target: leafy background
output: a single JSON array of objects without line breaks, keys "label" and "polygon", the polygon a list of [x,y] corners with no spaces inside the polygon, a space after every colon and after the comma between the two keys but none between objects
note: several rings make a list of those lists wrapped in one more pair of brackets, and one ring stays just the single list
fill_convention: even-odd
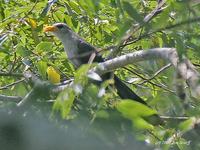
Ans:
[{"label": "leafy background", "polygon": [[[162,149],[199,149],[198,138],[198,124],[199,110],[198,99],[191,97],[191,91],[186,87],[186,100],[181,100],[178,96],[175,87],[178,82],[175,77],[175,71],[171,66],[154,76],[156,72],[168,63],[161,60],[150,60],[130,65],[119,69],[114,72],[123,80],[152,107],[150,108],[129,100],[123,101],[118,97],[114,88],[110,87],[104,94],[104,89],[113,81],[106,81],[100,88],[89,82],[86,73],[90,66],[83,66],[76,71],[67,58],[60,41],[51,35],[43,32],[43,26],[59,22],[64,22],[87,41],[96,47],[106,49],[102,52],[105,57],[109,55],[110,51],[106,47],[113,46],[119,44],[125,34],[132,26],[142,22],[143,18],[156,8],[158,2],[153,0],[140,0],[136,1],[114,0],[68,0],[47,2],[42,0],[2,0],[0,6],[0,94],[4,95],[25,97],[34,88],[33,83],[24,79],[24,71],[30,71],[34,74],[42,81],[51,83],[51,78],[55,78],[56,74],[50,75],[47,72],[49,66],[53,67],[60,76],[61,81],[74,79],[75,85],[66,89],[58,94],[51,93],[45,88],[41,86],[41,91],[37,91],[32,98],[33,103],[27,108],[20,110],[16,109],[16,101],[0,101],[1,111],[5,113],[1,118],[8,124],[3,116],[11,115],[19,117],[26,126],[26,119],[24,120],[24,113],[30,125],[26,128],[31,136],[35,128],[40,122],[48,127],[49,123],[55,125],[51,131],[49,137],[53,137],[54,133],[58,127],[61,132],[67,133],[59,137],[67,138],[70,134],[74,135],[72,141],[81,139],[79,144],[93,146],[100,149],[102,145],[109,149],[130,149],[137,146],[147,149],[155,148]],[[133,33],[132,38],[137,40],[131,44],[123,48],[118,55],[126,54],[137,50],[164,47],[176,47],[180,57],[185,56],[189,58],[195,66],[199,69],[199,59],[200,55],[199,50],[199,22],[190,22],[190,18],[197,18],[200,10],[199,5],[189,1],[179,0],[168,0],[161,11],[149,22],[142,26],[137,31]],[[150,123],[143,120],[155,113],[165,117],[164,122],[158,125],[155,121]],[[35,123],[30,121],[42,116],[44,118]],[[66,141],[61,142],[54,143],[62,148]],[[14,120],[14,127],[17,127],[17,121],[12,117],[9,119]],[[75,150],[75,142],[68,142]],[[186,20],[188,23],[172,26]],[[103,92],[103,96],[98,96],[100,91]],[[183,106],[187,103],[187,109]],[[92,139],[98,139],[95,143]],[[51,140],[46,144],[46,146],[50,144]],[[41,130],[46,128],[41,126]]]}]

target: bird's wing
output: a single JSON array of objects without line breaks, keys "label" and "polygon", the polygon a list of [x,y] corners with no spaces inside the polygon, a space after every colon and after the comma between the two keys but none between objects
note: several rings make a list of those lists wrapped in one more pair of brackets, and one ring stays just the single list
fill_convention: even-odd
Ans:
[{"label": "bird's wing", "polygon": [[81,39],[79,39],[78,42],[78,54],[80,54],[80,59],[82,62],[83,63],[88,63],[89,60],[92,54],[95,53],[96,55],[93,61],[96,62],[103,62],[104,60],[101,55],[98,54],[95,48],[96,47],[94,47],[83,40]]}]

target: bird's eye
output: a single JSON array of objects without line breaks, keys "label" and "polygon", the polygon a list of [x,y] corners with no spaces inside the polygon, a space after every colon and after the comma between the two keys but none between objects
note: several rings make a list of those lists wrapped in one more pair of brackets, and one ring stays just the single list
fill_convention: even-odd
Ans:
[{"label": "bird's eye", "polygon": [[64,26],[61,24],[60,24],[56,26],[58,27],[56,28],[62,29]]}]

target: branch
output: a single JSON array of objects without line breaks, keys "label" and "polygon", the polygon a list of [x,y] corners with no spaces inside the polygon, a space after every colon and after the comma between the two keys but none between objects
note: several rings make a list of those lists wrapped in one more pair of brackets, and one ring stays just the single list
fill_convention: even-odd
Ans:
[{"label": "branch", "polygon": [[148,79],[145,78],[141,75],[134,71],[130,69],[126,68],[128,71],[136,75],[140,78],[144,80],[143,82],[138,84],[139,85],[143,84],[144,82],[145,81],[155,86],[167,91],[172,93],[175,94],[176,94],[175,91],[172,90],[167,88],[168,87],[158,84],[154,83]]},{"label": "branch", "polygon": [[113,51],[109,54],[108,59],[110,59],[116,56],[120,51],[120,50],[124,48],[130,40],[132,36],[132,34],[136,32],[140,29],[147,23],[155,17],[158,13],[159,12],[160,12],[162,7],[163,7],[166,2],[166,0],[161,1],[163,2],[158,3],[158,4],[154,10],[144,17],[143,21],[142,23],[131,26],[130,28],[122,38],[120,42],[117,46],[114,47]]},{"label": "branch", "polygon": [[128,42],[120,46],[122,47],[122,48],[128,45],[130,45],[142,39],[146,38],[150,37],[149,36],[162,31],[171,29],[184,25],[191,24],[197,22],[199,22],[200,21],[200,17],[197,17],[190,19],[179,22],[175,24],[174,24],[161,28],[158,29],[147,33],[145,33],[136,38],[131,39],[133,40],[126,41]]},{"label": "branch", "polygon": [[15,73],[7,72],[9,73],[5,72],[0,72],[0,76],[10,76],[19,77],[23,77],[23,74],[19,73]]},{"label": "branch", "polygon": [[34,85],[31,91],[16,105],[19,107],[23,107],[27,106],[33,102],[34,102],[38,99],[46,99],[50,97],[50,93],[52,89],[55,86],[53,85],[47,81],[43,81],[41,80],[36,76],[32,73],[31,72],[27,72],[23,75],[28,79],[31,80],[31,81],[33,84]]},{"label": "branch", "polygon": [[0,101],[4,101],[9,102],[9,101],[18,102],[22,99],[22,97],[16,96],[12,96],[0,95]]},{"label": "branch", "polygon": [[[115,70],[115,69],[123,67],[129,64],[132,64],[141,61],[151,60],[154,59],[163,59],[170,62],[174,67],[178,74],[183,80],[187,82],[189,86],[193,89],[196,94],[196,95],[200,96],[200,86],[197,81],[199,80],[199,74],[195,69],[193,65],[188,61],[190,60],[185,59],[182,61],[179,60],[177,52],[175,48],[156,48],[154,49],[144,50],[138,51],[124,55],[115,58],[98,64],[95,68],[94,68],[89,71],[93,71],[100,75]],[[49,99],[47,98],[53,92],[54,94],[58,93],[63,90],[70,85],[74,81],[69,80],[66,84],[62,85],[53,85],[46,81],[43,81],[33,74],[29,72],[24,73],[24,78],[31,80],[34,86],[32,90],[24,97],[20,103],[18,103],[18,106],[22,106],[25,104],[29,104],[26,102],[30,102],[39,98],[42,99],[42,98]]]},{"label": "branch", "polygon": [[25,72],[24,73],[24,77],[28,80],[33,84],[33,87],[29,93],[22,99],[21,100],[17,105],[18,107],[23,108],[24,108],[30,104],[31,104],[37,100],[38,99],[43,99],[47,100],[51,98],[52,94],[56,95],[57,94],[65,89],[70,85],[73,80],[68,80],[61,84],[55,84],[57,85],[51,84],[51,83],[47,81],[43,81],[36,76],[36,75],[29,71]]},{"label": "branch", "polygon": [[190,117],[184,116],[177,117],[175,116],[176,117],[172,116],[161,116],[159,117],[165,120],[167,120],[178,121],[176,120],[184,121],[190,119]]},{"label": "branch", "polygon": [[177,64],[178,60],[178,56],[176,52],[175,48],[154,48],[156,49],[142,50],[138,51],[124,55],[106,61],[98,64],[93,70],[94,71],[100,75],[125,66],[129,64],[131,64],[142,61],[158,59],[162,59],[169,60],[175,67]]},{"label": "branch", "polygon": [[153,79],[157,76],[162,72],[170,67],[171,67],[172,64],[170,63],[166,65],[160,69],[155,73],[154,74],[154,75],[149,78],[146,79],[142,82],[139,84],[143,84]]},{"label": "branch", "polygon": [[186,81],[189,86],[192,90],[193,91],[192,95],[195,97],[199,97],[200,95],[200,85],[198,81],[200,80],[200,76],[198,72],[195,69],[195,68],[190,61],[186,59],[186,58],[180,61],[176,50],[175,48],[153,48],[155,49],[143,50],[137,51],[135,52],[120,56],[102,63],[100,63],[94,68],[90,71],[93,71],[100,75],[104,74],[104,73],[112,71],[118,68],[120,68],[126,66],[126,65],[136,63],[136,62],[149,60],[156,59],[162,59],[167,61],[171,63],[174,67],[177,72],[178,75],[185,81]]},{"label": "branch", "polygon": [[26,79],[24,78],[22,79],[21,79],[10,84],[0,87],[0,90],[7,89],[11,86],[15,85],[24,81]]}]

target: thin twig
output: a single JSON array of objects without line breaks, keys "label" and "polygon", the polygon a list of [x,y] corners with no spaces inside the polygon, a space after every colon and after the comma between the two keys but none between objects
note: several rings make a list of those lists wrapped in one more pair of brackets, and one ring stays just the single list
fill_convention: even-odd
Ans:
[{"label": "thin twig", "polygon": [[[176,94],[175,91],[171,90],[167,88],[162,85],[157,84],[152,82],[153,81],[147,81],[149,83],[153,85],[163,89],[174,94]],[[149,80],[147,79],[141,75],[132,70],[128,69],[130,68],[125,67],[125,69],[136,75],[142,79],[146,81],[146,80]]]},{"label": "thin twig", "polygon": [[121,41],[110,54],[109,53],[108,59],[110,59],[117,55],[120,51],[121,50],[123,49],[130,40],[130,37],[132,40],[131,36],[132,38],[132,34],[136,32],[140,29],[147,23],[151,20],[152,20],[152,18],[156,16],[158,11],[161,11],[161,7],[166,3],[166,0],[161,1],[163,2],[158,3],[157,7],[147,15],[144,18],[142,23],[135,25],[135,24],[130,28],[128,33],[126,33],[124,37],[122,37]]},{"label": "thin twig", "polygon": [[166,65],[160,69],[155,73],[154,74],[154,75],[146,80],[145,80],[139,84],[143,84],[153,79],[157,76],[162,72],[168,68],[172,66],[172,64],[170,63]]},{"label": "thin twig", "polygon": [[0,76],[12,76],[19,77],[23,77],[23,74],[19,73],[14,73],[4,72],[0,72]]},{"label": "thin twig", "polygon": [[8,89],[10,87],[19,83],[23,82],[25,79],[24,77],[23,79],[19,80],[7,85],[0,87],[0,90]]},{"label": "thin twig", "polygon": [[9,73],[12,72],[16,64],[17,58],[16,52],[14,52],[14,59],[12,63],[11,67],[9,71]]},{"label": "thin twig", "polygon": [[12,101],[15,102],[19,102],[22,98],[23,97],[16,96],[12,96],[0,95],[0,101],[4,101],[8,102]]},{"label": "thin twig", "polygon": [[191,118],[189,117],[185,117],[179,116],[181,117],[176,117],[172,116],[174,117],[170,116],[160,116],[160,118],[164,119],[167,120],[165,119],[174,120],[186,120]]},{"label": "thin twig", "polygon": [[21,20],[22,20],[27,17],[30,13],[34,13],[32,11],[34,10],[38,2],[38,0],[36,0],[32,8],[27,12],[25,16],[20,19]]},{"label": "thin twig", "polygon": [[187,24],[189,24],[193,23],[198,22],[200,21],[200,17],[195,17],[197,18],[194,18],[182,21],[175,24],[171,25],[161,28],[158,29],[148,33],[146,33],[142,35],[141,36],[134,39],[133,40],[126,43],[121,46],[124,47],[128,45],[130,45],[144,38],[146,38],[153,34],[158,33],[156,32],[160,32],[166,30],[167,30],[180,26]]}]

